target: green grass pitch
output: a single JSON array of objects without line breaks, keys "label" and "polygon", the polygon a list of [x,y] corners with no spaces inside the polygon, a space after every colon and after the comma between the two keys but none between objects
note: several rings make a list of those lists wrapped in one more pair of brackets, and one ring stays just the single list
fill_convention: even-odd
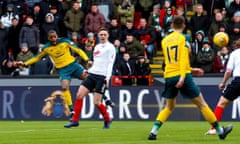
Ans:
[{"label": "green grass pitch", "polygon": [[110,129],[102,129],[103,123],[102,121],[82,121],[79,127],[67,129],[62,127],[67,121],[27,121],[23,122],[19,121],[0,121],[0,144],[240,144],[240,123],[236,122],[223,122],[220,124],[226,125],[232,123],[234,127],[232,132],[228,136],[225,140],[219,140],[217,135],[213,136],[205,136],[204,134],[209,128],[208,122],[195,122],[170,121],[166,122],[163,126],[159,131],[157,141],[148,141],[147,138],[152,126],[153,122],[151,121],[113,121]]}]

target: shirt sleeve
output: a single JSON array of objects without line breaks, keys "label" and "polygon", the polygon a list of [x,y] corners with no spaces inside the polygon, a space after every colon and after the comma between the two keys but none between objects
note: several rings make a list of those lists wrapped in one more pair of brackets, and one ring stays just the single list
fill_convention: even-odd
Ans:
[{"label": "shirt sleeve", "polygon": [[112,71],[116,56],[116,54],[115,49],[113,45],[109,45],[111,46],[109,49],[108,54],[109,52],[108,56],[109,64],[108,62],[107,71],[106,78],[109,79],[110,79],[111,75],[112,75]]}]

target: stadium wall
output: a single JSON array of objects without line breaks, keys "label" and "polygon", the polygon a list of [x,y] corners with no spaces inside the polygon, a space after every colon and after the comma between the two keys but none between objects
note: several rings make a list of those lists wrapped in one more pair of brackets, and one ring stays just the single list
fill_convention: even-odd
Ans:
[{"label": "stadium wall", "polygon": [[[59,82],[58,78],[19,78],[15,79],[9,78],[2,78],[0,81],[0,120],[66,120],[67,118],[64,113],[63,104],[62,106],[63,101],[61,97],[57,97],[52,104],[52,112],[50,116],[45,116],[41,113],[46,104],[45,99],[49,97],[57,91],[60,90]],[[115,120],[154,120],[157,113],[164,107],[164,98],[160,96],[164,87],[162,78],[154,78],[155,83],[154,86],[133,86],[111,87],[104,93],[116,103],[116,108],[107,108],[111,116]],[[177,99],[177,105],[173,114],[170,118],[170,120],[189,120],[196,121],[203,120],[200,113],[196,107],[188,100],[179,95]],[[213,109],[221,93],[217,88],[217,84],[221,81],[221,77],[204,77],[200,78],[195,78],[196,83],[198,84],[211,108]],[[84,105],[81,117],[81,119],[88,120],[92,120],[101,119],[97,109],[93,106],[93,95],[89,94],[84,101]],[[228,121],[240,120],[240,99],[236,99],[225,111],[223,120]],[[74,97],[81,81],[73,78],[71,90]]]}]

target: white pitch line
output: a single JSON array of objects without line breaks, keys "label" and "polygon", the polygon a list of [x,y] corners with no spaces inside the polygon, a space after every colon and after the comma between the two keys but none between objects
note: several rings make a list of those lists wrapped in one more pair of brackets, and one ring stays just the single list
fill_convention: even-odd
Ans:
[{"label": "white pitch line", "polygon": [[63,130],[61,129],[48,129],[46,130],[26,130],[12,131],[0,131],[0,134],[5,134],[18,133],[27,133],[31,132],[44,131],[54,131]]}]

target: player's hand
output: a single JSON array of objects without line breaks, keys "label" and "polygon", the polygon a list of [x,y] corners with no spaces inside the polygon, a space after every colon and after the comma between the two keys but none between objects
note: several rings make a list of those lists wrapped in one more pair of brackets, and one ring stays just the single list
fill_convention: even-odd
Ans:
[{"label": "player's hand", "polygon": [[193,75],[202,76],[204,73],[203,69],[199,68],[192,68],[192,73]]},{"label": "player's hand", "polygon": [[106,88],[109,88],[109,80],[107,79],[105,79]]},{"label": "player's hand", "polygon": [[218,86],[219,90],[223,90],[225,88],[225,84],[224,83],[220,83]]},{"label": "player's hand", "polygon": [[89,68],[93,65],[93,61],[88,61],[87,66],[87,68]]},{"label": "player's hand", "polygon": [[23,67],[24,66],[24,62],[22,61],[16,61],[15,64],[17,67]]},{"label": "player's hand", "polygon": [[183,86],[184,82],[184,78],[180,78],[176,85],[174,86],[177,88],[181,88]]}]

